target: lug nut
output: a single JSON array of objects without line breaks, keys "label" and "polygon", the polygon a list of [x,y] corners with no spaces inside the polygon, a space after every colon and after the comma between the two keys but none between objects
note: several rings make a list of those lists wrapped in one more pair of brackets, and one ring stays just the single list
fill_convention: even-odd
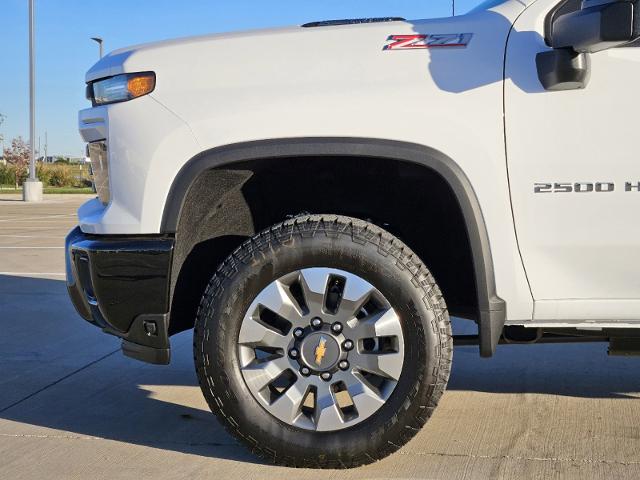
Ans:
[{"label": "lug nut", "polygon": [[354,348],[354,344],[353,341],[349,340],[346,340],[343,344],[343,348],[348,351],[352,350]]},{"label": "lug nut", "polygon": [[338,323],[334,323],[331,328],[334,333],[338,334],[342,332],[343,328],[342,324]]},{"label": "lug nut", "polygon": [[299,339],[303,337],[304,335],[304,330],[301,328],[296,328],[293,333],[294,337]]},{"label": "lug nut", "polygon": [[299,351],[296,349],[294,348],[290,350],[289,353],[290,358],[295,359],[297,359],[299,356]]},{"label": "lug nut", "polygon": [[342,360],[338,365],[341,370],[345,371],[349,369],[349,362],[345,360]]},{"label": "lug nut", "polygon": [[325,372],[321,374],[321,378],[322,380],[327,382],[331,380],[332,378],[332,374],[329,372]]},{"label": "lug nut", "polygon": [[307,367],[303,367],[300,369],[300,373],[304,376],[306,377],[310,375],[310,369]]},{"label": "lug nut", "polygon": [[316,329],[318,329],[322,326],[322,322],[323,323],[321,319],[317,317],[316,317],[311,320],[311,326]]}]

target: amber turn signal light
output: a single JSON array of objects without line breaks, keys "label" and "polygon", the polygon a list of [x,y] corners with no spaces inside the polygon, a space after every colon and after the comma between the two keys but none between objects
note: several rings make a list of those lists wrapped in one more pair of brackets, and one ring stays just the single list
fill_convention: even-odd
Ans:
[{"label": "amber turn signal light", "polygon": [[128,90],[131,98],[139,97],[150,93],[154,90],[155,86],[155,75],[146,73],[145,74],[133,75],[128,78],[127,85]]}]

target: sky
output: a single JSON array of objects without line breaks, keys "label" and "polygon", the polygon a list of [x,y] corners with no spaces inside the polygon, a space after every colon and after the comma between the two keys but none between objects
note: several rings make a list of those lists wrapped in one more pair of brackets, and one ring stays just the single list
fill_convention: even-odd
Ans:
[{"label": "sky", "polygon": [[[44,155],[45,131],[48,138],[48,155],[83,156],[84,146],[77,130],[77,111],[90,105],[84,96],[84,73],[98,60],[98,45],[89,39],[98,35],[105,39],[105,52],[130,45],[171,38],[212,33],[301,24],[311,21],[332,19],[393,16],[415,19],[451,16],[451,0],[188,0],[36,0],[36,146],[40,142],[40,151]],[[11,139],[19,135],[27,139],[29,130],[28,121],[29,98],[28,81],[28,0],[0,0],[0,17],[2,21],[0,32],[0,113],[7,117],[0,128],[7,146]],[[478,4],[481,0],[456,0],[456,14],[462,14]]]}]

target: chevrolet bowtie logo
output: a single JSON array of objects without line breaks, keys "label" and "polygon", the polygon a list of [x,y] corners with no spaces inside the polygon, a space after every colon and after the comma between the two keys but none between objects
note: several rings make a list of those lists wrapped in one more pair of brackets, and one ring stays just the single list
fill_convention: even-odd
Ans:
[{"label": "chevrolet bowtie logo", "polygon": [[317,346],[315,350],[315,361],[318,366],[320,366],[324,357],[325,357],[326,353],[326,345],[327,341],[325,337],[321,337]]}]

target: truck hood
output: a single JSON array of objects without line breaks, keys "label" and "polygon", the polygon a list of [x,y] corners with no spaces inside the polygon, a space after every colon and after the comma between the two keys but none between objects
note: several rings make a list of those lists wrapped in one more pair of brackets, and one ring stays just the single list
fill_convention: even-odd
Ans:
[{"label": "truck hood", "polygon": [[86,75],[86,82],[127,72],[140,71],[134,67],[136,60],[143,56],[153,55],[158,53],[185,49],[186,50],[199,46],[233,41],[237,39],[268,37],[299,32],[302,28],[297,26],[225,33],[219,34],[211,34],[153,42],[131,46],[115,50],[107,54],[98,62],[90,68]]},{"label": "truck hood", "polygon": [[[349,35],[357,37],[360,33],[365,36],[378,33],[377,42],[383,41],[388,33],[396,33],[410,29],[421,30],[428,26],[435,33],[460,32],[465,29],[472,31],[474,21],[482,21],[481,13],[496,10],[509,21],[513,21],[527,6],[537,0],[489,0],[473,10],[469,15],[429,20],[401,21],[378,23],[366,23],[306,28],[300,26],[197,36],[156,42],[138,45],[116,50],[105,56],[88,71],[85,78],[86,82],[123,73],[141,71],[155,71],[158,64],[162,64],[168,58],[178,58],[184,55],[193,58],[192,52],[202,53],[208,48],[220,50],[232,45],[255,45],[255,48],[247,49],[247,58],[264,48],[278,48],[286,55],[287,46],[293,49],[300,49],[308,39],[315,35],[325,35],[329,43],[333,41],[344,42],[344,47],[349,48]],[[206,62],[206,57],[201,59]]]}]

